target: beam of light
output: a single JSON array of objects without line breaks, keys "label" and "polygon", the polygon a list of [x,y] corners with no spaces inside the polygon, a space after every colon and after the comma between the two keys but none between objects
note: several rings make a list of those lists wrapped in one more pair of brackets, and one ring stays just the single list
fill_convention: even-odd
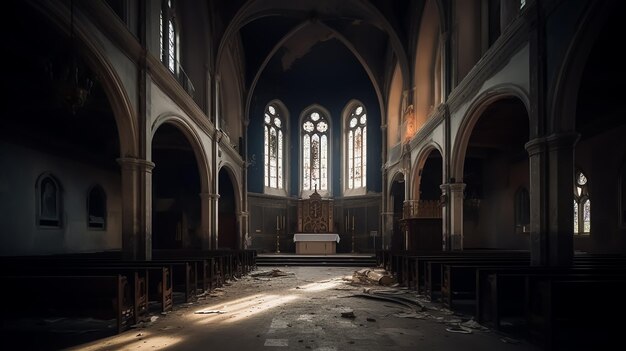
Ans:
[{"label": "beam of light", "polygon": [[65,350],[97,351],[112,350],[121,350],[136,349],[140,347],[144,349],[156,350],[166,348],[174,345],[182,341],[183,338],[165,335],[154,335],[154,332],[148,331],[144,329],[139,329],[137,330],[129,330],[122,334],[117,335],[104,339],[99,339],[91,343],[76,346]]},{"label": "beam of light", "polygon": [[290,289],[293,290],[297,290],[309,292],[316,292],[326,290],[328,290],[336,287],[343,283],[339,280],[323,280],[325,281],[316,282],[297,287],[298,288]]},{"label": "beam of light", "polygon": [[276,295],[258,294],[252,296],[232,301],[227,301],[200,309],[195,311],[222,311],[226,313],[213,313],[209,314],[195,313],[187,317],[193,320],[197,323],[203,324],[208,323],[231,323],[253,315],[267,311],[273,308],[290,302],[298,298],[297,294],[284,296]]},{"label": "beam of light", "polygon": [[256,314],[260,313],[265,312],[271,309],[288,303],[300,298],[299,296],[295,295],[289,295],[285,296],[279,297],[278,296],[268,301],[255,306],[256,310],[243,311],[237,315],[231,316],[232,317],[223,321],[225,323],[231,323],[236,322],[249,317]]}]

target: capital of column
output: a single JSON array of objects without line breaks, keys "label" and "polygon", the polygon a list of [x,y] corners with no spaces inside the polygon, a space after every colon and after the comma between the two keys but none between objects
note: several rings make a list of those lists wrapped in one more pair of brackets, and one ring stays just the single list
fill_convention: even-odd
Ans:
[{"label": "capital of column", "polygon": [[249,212],[247,211],[238,211],[237,214],[238,216],[243,217],[249,217]]},{"label": "capital of column", "polygon": [[202,192],[198,195],[203,199],[217,199],[221,196],[219,194],[215,194],[207,192]]},{"label": "capital of column", "polygon": [[539,137],[529,141],[525,144],[525,147],[530,157],[545,152],[547,147],[547,139],[543,137]]},{"label": "capital of column", "polygon": [[573,132],[569,132],[567,133],[556,133],[551,135],[546,138],[547,143],[550,150],[568,149],[572,149],[580,138],[580,134]]},{"label": "capital of column", "polygon": [[127,157],[122,158],[117,158],[116,160],[120,166],[124,169],[131,170],[143,170],[150,173],[155,166],[155,163],[147,160],[137,158]]},{"label": "capital of column", "polygon": [[451,184],[447,184],[447,185],[449,189],[450,193],[454,193],[463,192],[466,187],[466,184],[464,183],[449,183]]}]

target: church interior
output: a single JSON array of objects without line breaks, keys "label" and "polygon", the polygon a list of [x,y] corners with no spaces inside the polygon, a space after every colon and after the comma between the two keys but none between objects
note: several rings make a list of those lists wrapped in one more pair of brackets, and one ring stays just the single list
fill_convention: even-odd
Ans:
[{"label": "church interior", "polygon": [[[478,322],[504,332],[500,314],[516,315],[523,321],[513,335],[542,350],[571,350],[620,343],[618,326],[608,320],[610,311],[626,312],[626,142],[626,107],[621,104],[626,70],[614,44],[622,42],[619,22],[626,10],[624,1],[615,0],[60,0],[10,0],[4,3],[8,68],[2,81],[4,106],[0,136],[0,260],[3,266],[0,299],[8,307],[2,322],[2,336],[16,334],[16,318],[27,315],[42,317],[51,310],[65,316],[102,316],[115,319],[114,335],[122,335],[156,309],[164,314],[209,292],[238,284],[273,259],[286,266],[296,257],[319,259],[308,270],[325,271],[332,258],[364,258],[393,275],[397,286],[470,316]],[[369,349],[359,345],[318,346],[318,350]],[[236,335],[243,328],[224,323],[224,335]],[[469,349],[462,340],[443,349]]]}]

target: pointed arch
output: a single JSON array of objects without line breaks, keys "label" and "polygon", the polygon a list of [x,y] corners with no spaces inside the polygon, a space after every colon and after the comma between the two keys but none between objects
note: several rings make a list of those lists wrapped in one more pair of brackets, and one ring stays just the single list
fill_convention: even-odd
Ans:
[{"label": "pointed arch", "polygon": [[196,159],[196,163],[200,174],[199,175],[201,184],[201,192],[206,193],[210,192],[211,177],[210,167],[205,150],[205,148],[198,133],[184,117],[172,114],[162,114],[155,119],[151,127],[151,140],[153,139],[160,126],[164,124],[171,124],[183,134],[192,148]]},{"label": "pointed arch", "polygon": [[[443,160],[443,148],[437,143],[432,141],[426,145],[419,151],[414,164],[415,165],[412,171],[411,180],[411,199],[416,200],[420,200],[420,189],[423,169],[428,159],[432,152],[438,152],[441,156]],[[444,166],[442,161],[442,175]],[[443,179],[440,180],[443,182]]]},{"label": "pointed arch", "polygon": [[510,84],[504,84],[495,86],[481,94],[473,100],[463,117],[459,126],[458,126],[452,147],[450,177],[460,181],[463,179],[463,172],[466,153],[470,138],[475,125],[488,107],[499,100],[509,97],[514,97],[519,99],[525,107],[526,111],[530,111],[530,100],[524,89],[516,85]]}]

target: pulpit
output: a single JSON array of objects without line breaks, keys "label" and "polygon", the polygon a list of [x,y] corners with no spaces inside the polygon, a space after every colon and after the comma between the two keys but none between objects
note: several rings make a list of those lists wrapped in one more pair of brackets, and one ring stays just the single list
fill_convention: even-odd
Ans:
[{"label": "pulpit", "polygon": [[313,194],[307,199],[300,200],[298,204],[298,212],[297,233],[295,233],[293,239],[296,245],[296,254],[336,254],[336,245],[340,240],[339,235],[334,232],[333,217],[333,199],[322,199],[319,193],[315,190]]}]

